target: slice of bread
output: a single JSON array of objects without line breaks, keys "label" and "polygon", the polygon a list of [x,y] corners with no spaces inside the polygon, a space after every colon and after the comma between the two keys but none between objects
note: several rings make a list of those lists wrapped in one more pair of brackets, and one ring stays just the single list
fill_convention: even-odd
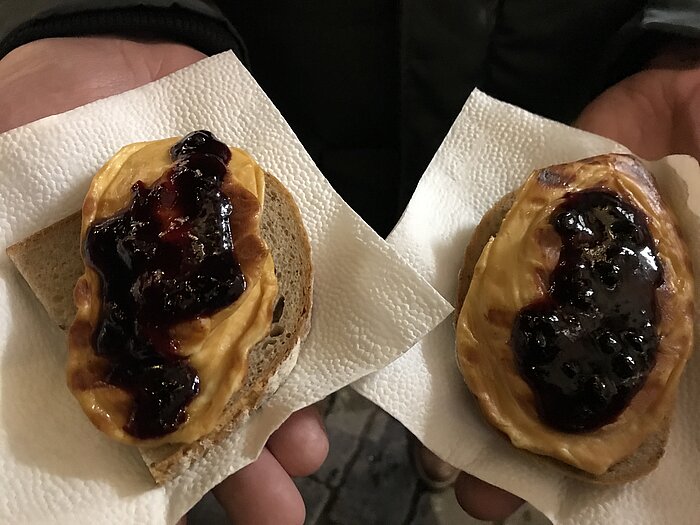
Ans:
[{"label": "slice of bread", "polygon": [[[184,471],[213,445],[235,430],[264,400],[274,393],[296,364],[300,344],[310,330],[313,280],[310,244],[298,209],[290,193],[276,178],[266,173],[265,198],[261,221],[261,233],[271,251],[279,287],[278,297],[270,333],[249,352],[248,371],[243,387],[230,398],[215,430],[193,443],[185,445],[167,445],[154,448],[141,448],[140,452],[156,482],[162,483],[175,477]],[[64,330],[69,327],[75,314],[73,299],[73,288],[83,269],[79,243],[81,218],[80,213],[76,213],[7,248],[8,255],[48,313],[50,318]]]},{"label": "slice of bread", "polygon": [[84,270],[80,254],[80,241],[81,213],[77,212],[17,243],[7,248],[7,254],[46,310],[50,318],[63,330],[68,330],[76,313],[73,297],[73,288]]},{"label": "slice of bread", "polygon": [[[657,432],[649,436],[633,455],[613,465],[603,474],[599,477],[554,459],[543,456],[536,456],[558,468],[571,477],[598,484],[609,485],[624,483],[640,478],[655,469],[664,453],[670,429],[670,418],[667,417]],[[502,197],[494,206],[487,211],[476,228],[465,251],[463,263],[459,273],[457,292],[458,299],[457,306],[457,312],[461,310],[471,282],[475,267],[485,246],[492,237],[496,236],[504,219],[516,199],[516,192],[511,192]]]}]

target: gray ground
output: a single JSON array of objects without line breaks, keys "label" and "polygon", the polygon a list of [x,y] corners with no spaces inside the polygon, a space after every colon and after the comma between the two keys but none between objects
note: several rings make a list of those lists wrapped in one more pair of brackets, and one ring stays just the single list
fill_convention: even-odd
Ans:
[{"label": "gray ground", "polygon": [[[410,438],[406,430],[390,416],[347,387],[330,398],[327,403],[325,419],[330,441],[330,454],[320,471],[311,477],[295,480],[307,506],[306,525],[475,525],[485,523],[470,518],[460,510],[452,492],[448,490],[437,494],[428,492],[417,476],[410,458]],[[228,521],[212,496],[207,496],[189,515],[188,525],[228,525]],[[507,522],[507,525],[548,525],[548,521],[535,510],[526,506]]]}]

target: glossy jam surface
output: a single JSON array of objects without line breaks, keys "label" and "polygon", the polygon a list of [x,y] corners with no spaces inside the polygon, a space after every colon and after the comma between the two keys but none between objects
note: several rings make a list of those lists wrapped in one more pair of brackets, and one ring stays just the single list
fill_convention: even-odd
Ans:
[{"label": "glossy jam surface", "polygon": [[563,241],[558,263],[550,277],[548,296],[520,310],[513,327],[512,343],[519,371],[534,391],[539,415],[545,423],[558,430],[569,432],[592,431],[615,420],[642,386],[654,364],[658,340],[656,329],[656,290],[663,282],[662,268],[643,213],[604,191],[586,191],[570,195],[552,214],[551,223]]},{"label": "glossy jam surface", "polygon": [[245,291],[246,283],[234,253],[229,216],[233,205],[221,188],[230,156],[229,148],[205,131],[197,131],[185,137],[171,149],[172,166],[148,189],[140,181],[133,185],[131,203],[120,213],[92,225],[86,235],[85,258],[100,276],[102,293],[101,317],[94,332],[94,351],[110,362],[106,382],[132,392],[134,401],[125,432],[142,439],[160,437],[174,431],[187,420],[186,407],[199,392],[199,379],[196,372],[178,352],[181,342],[171,336],[170,329],[176,324],[212,314],[235,301]]}]

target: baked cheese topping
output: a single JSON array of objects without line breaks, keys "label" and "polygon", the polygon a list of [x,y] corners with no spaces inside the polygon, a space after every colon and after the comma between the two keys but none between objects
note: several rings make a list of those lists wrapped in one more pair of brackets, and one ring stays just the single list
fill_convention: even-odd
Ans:
[{"label": "baked cheese topping", "polygon": [[[235,253],[246,283],[245,290],[234,302],[211,314],[179,322],[169,329],[169,336],[177,342],[176,357],[186,363],[198,376],[198,392],[187,405],[184,421],[162,436],[141,438],[128,431],[136,402],[133,392],[110,379],[110,360],[95,354],[95,330],[101,320],[103,300],[100,276],[90,264],[86,264],[85,272],[76,285],[75,296],[77,315],[69,336],[68,384],[92,423],[115,440],[134,444],[154,446],[169,443],[189,443],[214,430],[229,399],[244,383],[247,370],[247,359],[250,349],[269,333],[278,288],[272,258],[260,235],[260,215],[264,200],[264,173],[251,157],[239,149],[230,148],[231,156],[221,189],[229,198],[234,211],[231,215],[231,228]],[[91,226],[116,215],[127,206],[132,198],[132,187],[139,181],[148,188],[160,180],[172,165],[170,150],[180,139],[174,138],[130,145],[121,149],[94,177],[84,202],[81,235],[83,246]]]},{"label": "baked cheese topping", "polygon": [[[458,365],[471,391],[475,394],[487,419],[506,434],[516,446],[543,455],[549,456],[595,475],[603,474],[614,464],[633,454],[648,436],[660,429],[671,412],[680,376],[692,348],[693,334],[693,278],[686,248],[676,229],[673,217],[664,207],[649,174],[632,157],[604,156],[534,172],[523,185],[496,235],[486,245],[476,265],[470,286],[458,318],[456,330]],[[563,204],[572,192],[595,190],[612,193],[643,212],[648,217],[648,228],[655,242],[664,273],[664,281],[656,290],[658,346],[656,361],[643,386],[616,420],[591,432],[573,433],[559,431],[544,423],[538,414],[533,390],[518,372],[512,345],[513,325],[522,308],[539,301],[548,293],[550,276],[558,262],[562,243],[550,220],[554,211]]]}]

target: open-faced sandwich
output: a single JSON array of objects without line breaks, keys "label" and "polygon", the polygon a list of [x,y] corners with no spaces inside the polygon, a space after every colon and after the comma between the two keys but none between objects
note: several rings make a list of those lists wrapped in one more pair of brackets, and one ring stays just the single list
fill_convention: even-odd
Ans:
[{"label": "open-faced sandwich", "polygon": [[505,434],[515,446],[555,460],[573,475],[598,483],[619,483],[635,479],[654,469],[663,453],[680,377],[693,347],[693,275],[690,259],[672,212],[665,205],[648,170],[632,156],[610,154],[534,171],[519,190],[504,197],[484,216],[467,247],[459,280],[456,349],[459,368],[488,422]]},{"label": "open-faced sandwich", "polygon": [[157,483],[180,474],[212,445],[225,437],[276,388],[296,363],[300,343],[309,331],[312,297],[312,272],[309,242],[296,203],[281,183],[263,170],[244,151],[226,146],[207,131],[196,131],[184,137],[126,145],[94,175],[81,211],[7,249],[10,257],[55,322],[68,330],[68,386],[95,427],[117,441],[137,445]]}]

